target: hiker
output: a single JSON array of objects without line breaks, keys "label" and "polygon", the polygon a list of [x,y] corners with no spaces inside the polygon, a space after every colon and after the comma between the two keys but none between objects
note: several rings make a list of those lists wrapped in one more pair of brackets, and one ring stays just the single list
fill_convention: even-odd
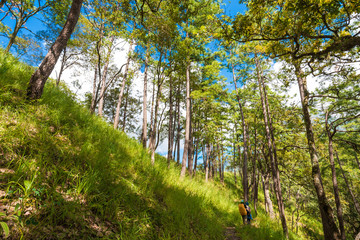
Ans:
[{"label": "hiker", "polygon": [[248,202],[245,203],[245,207],[247,214],[247,223],[250,224],[251,222],[251,220],[253,220],[251,213],[251,210]]},{"label": "hiker", "polygon": [[241,200],[239,206],[238,204],[240,214],[241,214],[243,221],[243,223],[244,225],[247,218],[247,212],[245,207],[245,203],[244,200]]}]

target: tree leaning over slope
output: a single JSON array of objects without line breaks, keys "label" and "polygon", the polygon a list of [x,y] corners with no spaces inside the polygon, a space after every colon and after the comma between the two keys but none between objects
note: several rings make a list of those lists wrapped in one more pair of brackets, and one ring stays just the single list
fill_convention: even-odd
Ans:
[{"label": "tree leaning over slope", "polygon": [[44,86],[49,76],[54,68],[57,61],[61,53],[66,46],[69,39],[70,39],[71,35],[74,30],[80,15],[80,11],[82,6],[83,0],[73,0],[71,8],[66,22],[63,29],[54,43],[49,50],[47,54],[42,62],[39,67],[32,76],[29,83],[27,90],[27,98],[33,100],[38,99],[42,96]]}]

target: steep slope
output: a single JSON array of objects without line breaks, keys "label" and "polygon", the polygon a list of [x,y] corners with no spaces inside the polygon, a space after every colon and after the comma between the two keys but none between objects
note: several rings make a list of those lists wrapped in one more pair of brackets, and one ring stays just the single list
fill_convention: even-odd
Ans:
[{"label": "steep slope", "polygon": [[0,88],[0,191],[1,210],[6,214],[0,220],[10,226],[10,238],[17,239],[22,236],[26,239],[56,239],[60,238],[83,239],[102,237],[113,239],[224,239],[224,227],[240,222],[232,192],[214,183],[205,183],[199,179],[186,179],[180,180],[178,168],[174,165],[168,171],[164,158],[157,156],[155,166],[151,166],[149,156],[135,140],[128,137],[123,133],[115,130],[99,117],[92,115],[75,101],[71,93],[63,86],[59,90],[50,81],[46,86],[42,100],[35,102],[27,102],[24,97],[27,83],[33,70],[32,68],[16,61],[13,57],[1,54]]},{"label": "steep slope", "polygon": [[[92,239],[96,238],[113,239],[223,239],[231,237],[237,239],[283,239],[281,227],[278,222],[269,220],[260,203],[253,226],[242,226],[237,204],[241,193],[240,184],[234,184],[232,173],[226,173],[224,186],[217,181],[205,183],[200,171],[194,179],[186,178],[180,180],[180,167],[173,163],[168,170],[165,158],[156,155],[155,166],[151,165],[149,155],[137,141],[114,129],[102,119],[94,115],[74,100],[72,93],[64,86],[58,88],[50,81],[46,86],[42,99],[36,102],[25,101],[25,90],[33,68],[19,62],[10,55],[6,55],[0,52],[0,214],[0,234],[7,236],[6,226],[10,226],[8,239]],[[308,221],[308,233],[301,232],[297,235],[290,231],[290,239],[320,239],[321,226],[317,223]]]}]

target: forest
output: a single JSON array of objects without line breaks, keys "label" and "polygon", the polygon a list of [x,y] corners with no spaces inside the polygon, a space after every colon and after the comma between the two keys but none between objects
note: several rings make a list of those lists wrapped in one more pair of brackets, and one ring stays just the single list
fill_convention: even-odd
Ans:
[{"label": "forest", "polygon": [[[354,0],[132,0],[0,0],[0,237],[11,239],[318,239],[333,240],[360,239],[360,3]],[[243,225],[238,208],[241,199],[250,204],[254,219],[251,225]]]}]

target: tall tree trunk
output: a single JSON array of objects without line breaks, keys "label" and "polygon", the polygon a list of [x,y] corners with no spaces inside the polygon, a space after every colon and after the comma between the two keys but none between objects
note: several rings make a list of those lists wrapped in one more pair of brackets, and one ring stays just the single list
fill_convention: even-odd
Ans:
[{"label": "tall tree trunk", "polygon": [[165,101],[164,107],[165,108],[163,108],[158,121],[159,124],[156,125],[158,125],[157,130],[157,134],[156,141],[155,150],[157,149],[159,144],[160,144],[160,137],[161,129],[163,129],[163,124],[165,120],[164,114],[167,106],[166,107],[166,103]]},{"label": "tall tree trunk", "polygon": [[[254,138],[255,138],[254,144],[254,148],[253,165],[253,183],[254,183],[253,188],[253,192],[254,210],[256,214],[257,212],[257,208],[256,204],[258,199],[258,188],[257,171],[257,163],[256,165],[257,159],[257,132],[255,128]],[[255,126],[256,124],[256,117],[255,119]]]},{"label": "tall tree trunk", "polygon": [[155,156],[156,142],[157,124],[159,107],[161,95],[162,81],[160,78],[157,85],[157,92],[156,96],[155,109],[153,121],[153,126],[151,132],[149,142],[150,140],[149,150],[150,148],[151,154],[151,162],[154,166],[155,160]]},{"label": "tall tree trunk", "polygon": [[196,173],[197,166],[198,152],[198,147],[199,141],[200,140],[196,139],[195,144],[195,156],[194,167],[193,172],[195,176]]},{"label": "tall tree trunk", "polygon": [[180,124],[178,127],[177,143],[177,163],[179,166],[180,162],[180,138],[181,140],[180,132]]},{"label": "tall tree trunk", "polygon": [[147,74],[148,70],[149,52],[148,54],[149,49],[147,47],[145,61],[144,77],[144,81],[143,100],[143,116],[142,135],[141,140],[142,142],[143,148],[146,148],[147,140]]},{"label": "tall tree trunk", "polygon": [[82,4],[83,0],[73,0],[71,8],[68,17],[64,26],[62,30],[54,43],[51,47],[44,59],[39,67],[32,76],[29,83],[27,90],[27,97],[30,99],[38,99],[42,96],[44,86],[56,63],[62,51],[66,46],[77,23],[79,17]]},{"label": "tall tree trunk", "polygon": [[272,201],[270,195],[270,173],[265,173],[264,178],[264,196],[266,204],[268,208],[269,215],[271,219],[274,219],[275,217]]},{"label": "tall tree trunk", "polygon": [[244,117],[242,105],[237,86],[237,82],[234,70],[234,66],[232,64],[233,80],[235,87],[236,95],[238,103],[240,109],[240,113],[242,121],[243,136],[244,152],[243,156],[244,154],[243,169],[243,174],[242,178],[243,186],[244,197],[245,201],[248,201],[248,184],[247,171],[248,165],[247,167],[248,153],[247,138],[246,123]]},{"label": "tall tree trunk", "polygon": [[[190,119],[190,128],[189,133],[190,131],[189,138],[189,144],[188,161],[188,171],[190,176],[194,175],[193,174],[193,155],[194,151],[193,146],[194,146],[193,131],[192,122]],[[192,104],[190,99],[190,118],[192,115]]]},{"label": "tall tree trunk", "polygon": [[334,194],[337,211],[337,216],[338,218],[340,231],[341,235],[341,239],[344,240],[346,239],[345,233],[343,216],[343,212],[340,199],[340,195],[339,192],[337,179],[335,166],[334,161],[333,145],[333,141],[332,139],[335,133],[335,130],[332,134],[330,127],[329,129],[328,120],[328,112],[326,112],[325,117],[325,125],[328,137],[328,148],[330,164],[331,169],[332,173],[332,178]]},{"label": "tall tree trunk", "polygon": [[347,179],[344,171],[341,164],[340,160],[338,156],[338,154],[335,150],[335,152],[338,162],[339,165],[345,182],[351,196],[353,200],[355,208],[359,215],[360,215],[360,207],[359,203],[356,198],[350,187],[350,185]]},{"label": "tall tree trunk", "polygon": [[132,49],[133,41],[131,40],[129,48],[127,62],[126,61],[125,71],[121,87],[121,89],[119,93],[118,101],[117,105],[116,110],[113,127],[115,128],[113,129],[117,129],[119,124],[120,111],[122,99],[125,87],[126,84],[128,80],[127,75],[128,77],[128,73],[131,57],[131,53]]},{"label": "tall tree trunk", "polygon": [[182,166],[180,177],[184,177],[186,172],[186,166],[188,155],[190,138],[190,134],[191,114],[191,110],[190,87],[190,61],[187,62],[186,71],[186,115],[185,134],[184,149],[183,153]]},{"label": "tall tree trunk", "polygon": [[56,80],[56,86],[60,86],[59,85],[61,78],[63,72],[65,67],[67,48],[65,47],[63,51],[62,61],[61,62],[60,71],[58,76]]},{"label": "tall tree trunk", "polygon": [[209,176],[209,166],[208,168],[210,160],[209,157],[210,159],[210,144],[208,143],[206,143],[206,159],[204,163],[205,173],[205,182],[208,182]]},{"label": "tall tree trunk", "polygon": [[173,121],[173,103],[172,98],[173,98],[172,79],[170,75],[169,82],[169,114],[168,133],[168,147],[167,160],[168,168],[170,168],[170,163],[172,159],[173,143],[174,143],[173,132],[173,125],[172,127]]},{"label": "tall tree trunk", "polygon": [[[236,151],[235,140],[233,143],[233,162],[234,166],[233,164],[234,178],[234,182],[236,186],[237,184],[236,169]],[[233,135],[236,135],[236,131],[235,134]],[[235,136],[234,137],[235,139]]]},{"label": "tall tree trunk", "polygon": [[[155,79],[153,79],[152,92],[151,106],[150,117],[150,126],[149,137],[150,139],[151,138],[153,129],[154,117],[154,110],[155,94],[156,90],[155,92]],[[152,142],[151,142],[149,138],[149,140],[148,148],[150,149]]]},{"label": "tall tree trunk", "polygon": [[224,159],[224,149],[222,144],[221,149],[221,153],[219,161],[220,159],[220,180],[223,185],[224,183],[224,164],[225,160]]},{"label": "tall tree trunk", "polygon": [[108,68],[110,62],[112,50],[112,45],[114,41],[114,36],[112,36],[110,42],[110,46],[108,49],[107,58],[106,56],[106,61],[103,72],[101,82],[100,101],[99,99],[98,114],[99,116],[103,116],[103,111],[105,99],[106,84],[106,80],[107,76]]},{"label": "tall tree trunk", "polygon": [[258,58],[255,53],[255,60],[259,87],[263,113],[264,117],[264,123],[266,132],[266,136],[268,148],[270,159],[271,168],[273,179],[275,193],[277,200],[279,212],[283,229],[284,235],[285,233],[286,238],[289,238],[284,206],[282,198],[281,187],[279,173],[277,165],[275,158],[276,154],[275,153],[276,149],[275,148],[275,140],[273,136],[272,129],[270,126],[271,119],[269,106],[267,99],[265,84],[264,85],[263,78],[260,63]]},{"label": "tall tree trunk", "polygon": [[96,66],[95,69],[93,84],[93,89],[91,103],[90,108],[90,112],[93,114],[95,112],[96,104],[96,98],[97,82],[97,72],[98,68]]},{"label": "tall tree trunk", "polygon": [[180,100],[179,96],[180,94],[180,87],[179,85],[178,94],[177,111],[178,115],[177,113],[177,164],[180,164],[180,147],[181,131],[180,127],[181,122],[181,118],[180,105]]},{"label": "tall tree trunk", "polygon": [[318,200],[319,208],[321,215],[323,227],[324,236],[326,240],[330,240],[334,239],[339,240],[341,238],[333,216],[333,212],[331,207],[325,194],[324,188],[322,182],[319,164],[317,150],[316,152],[315,140],[311,120],[309,109],[309,93],[307,87],[306,79],[303,75],[300,65],[300,62],[294,62],[295,72],[297,79],[299,87],[301,102],[302,104],[303,114],[307,137],[310,157],[312,165],[312,173],[313,181],[316,191]]},{"label": "tall tree trunk", "polygon": [[[178,134],[178,130],[179,124],[178,126],[179,110],[179,100],[180,102],[179,95],[179,87],[180,89],[179,85],[176,91],[176,98],[175,111],[174,116],[175,114],[174,121],[174,130],[173,128],[174,143],[175,147],[173,155],[174,162],[176,158],[177,163],[179,163],[179,161],[176,157],[177,150],[178,152],[177,146]],[[176,134],[175,132],[176,130]]]},{"label": "tall tree trunk", "polygon": [[233,171],[234,177],[234,184],[237,185],[237,179],[236,174],[236,170],[234,167]]},{"label": "tall tree trunk", "polygon": [[124,133],[126,125],[127,111],[128,102],[129,96],[130,84],[128,84],[127,88],[126,86],[126,90],[125,97],[126,95],[125,102],[123,117],[123,123],[122,130]]}]

